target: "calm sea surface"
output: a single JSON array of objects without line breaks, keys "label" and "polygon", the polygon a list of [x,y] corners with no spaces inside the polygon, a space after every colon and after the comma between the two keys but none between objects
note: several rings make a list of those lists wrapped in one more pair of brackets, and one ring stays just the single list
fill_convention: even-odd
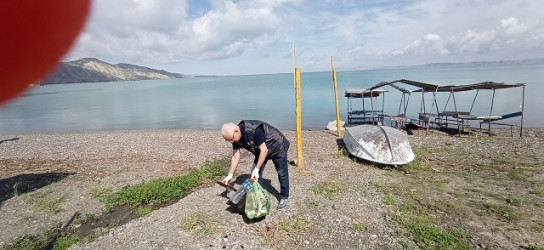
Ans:
[{"label": "calm sea surface", "polygon": [[[221,124],[227,121],[237,122],[242,119],[261,119],[283,130],[293,130],[295,126],[295,94],[292,74],[275,74],[269,75],[206,77],[129,82],[88,83],[74,84],[50,85],[34,87],[19,97],[0,107],[0,133],[22,133],[100,130],[168,129],[220,129]],[[443,85],[470,84],[485,81],[512,83],[526,83],[524,127],[544,127],[542,106],[544,102],[543,65],[511,65],[506,66],[458,67],[337,72],[340,113],[342,120],[346,121],[347,103],[344,93],[345,88],[366,88],[383,81],[406,79]],[[301,77],[302,83],[302,128],[307,129],[324,129],[329,121],[335,120],[334,89],[330,72],[303,73]],[[522,88],[496,90],[492,114],[501,115],[521,110]],[[480,91],[472,110],[473,114],[489,115],[493,91]],[[397,115],[400,102],[400,92],[386,88],[389,92],[385,96],[385,112]],[[459,110],[470,110],[475,91],[457,94],[456,100]],[[408,105],[408,117],[416,117],[421,107],[421,94],[413,92]],[[444,107],[449,94],[439,93],[437,97],[439,110],[453,110],[452,100]],[[519,117],[507,121],[519,125]],[[429,112],[431,95],[425,99]]]}]

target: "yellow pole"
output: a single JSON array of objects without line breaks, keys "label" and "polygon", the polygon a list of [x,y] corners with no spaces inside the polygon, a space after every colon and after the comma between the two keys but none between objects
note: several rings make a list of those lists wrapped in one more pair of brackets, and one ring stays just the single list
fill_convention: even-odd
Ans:
[{"label": "yellow pole", "polygon": [[340,120],[339,110],[338,99],[337,80],[336,76],[336,72],[334,69],[333,62],[333,58],[331,55],[331,61],[332,75],[334,86],[335,103],[336,113],[337,134],[338,137],[341,137]]},{"label": "yellow pole", "polygon": [[300,75],[300,69],[296,67],[296,52],[295,43],[293,43],[293,56],[294,78],[294,84],[295,92],[296,106],[295,110],[296,116],[296,130],[297,152],[297,166],[300,172],[303,168],[302,143],[301,124],[301,99],[300,88],[301,84]]},{"label": "yellow pole", "polygon": [[301,171],[304,169],[303,166],[302,144],[301,121],[301,93],[300,89],[301,87],[300,70],[299,68],[295,68],[295,86],[296,96],[295,94],[296,100],[296,127],[297,149],[297,165],[299,170]]},{"label": "yellow pole", "polygon": [[296,130],[297,152],[297,164],[298,168],[300,171],[304,169],[303,166],[302,144],[301,121],[301,92],[300,87],[301,89],[300,69],[299,68],[295,68],[295,87],[296,109],[295,108],[296,115]]}]

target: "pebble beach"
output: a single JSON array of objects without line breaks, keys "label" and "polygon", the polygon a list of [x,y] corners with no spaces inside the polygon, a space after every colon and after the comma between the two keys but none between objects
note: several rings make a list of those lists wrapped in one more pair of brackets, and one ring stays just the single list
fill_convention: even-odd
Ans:
[{"label": "pebble beach", "polygon": [[[333,130],[305,130],[302,132],[304,168],[290,167],[291,196],[286,209],[276,210],[278,183],[272,162],[267,165],[263,178],[268,181],[268,190],[272,197],[272,213],[263,220],[254,223],[226,205],[224,190],[218,184],[201,188],[171,205],[154,211],[150,214],[117,227],[107,229],[99,238],[73,245],[73,249],[294,249],[302,248],[309,249],[355,248],[368,249],[398,248],[400,239],[397,235],[398,230],[392,221],[392,208],[384,203],[384,193],[373,187],[378,183],[394,182],[399,171],[375,166],[348,156],[339,147],[341,140]],[[103,204],[91,195],[99,189],[118,190],[123,187],[159,178],[184,174],[210,160],[230,158],[231,146],[221,138],[220,131],[208,130],[136,130],[9,135],[0,134],[0,179],[2,195],[0,210],[0,224],[4,226],[0,233],[0,247],[6,246],[22,235],[39,234],[52,225],[66,223],[75,212],[99,215],[105,213]],[[526,128],[521,138],[515,134],[510,138],[510,129],[498,129],[493,137],[483,134],[456,136],[436,130],[422,131],[405,131],[413,147],[446,148],[453,150],[474,152],[466,160],[476,162],[486,157],[492,159],[499,156],[517,157],[520,161],[529,156],[537,162],[544,160],[544,128]],[[490,236],[483,228],[481,235],[471,227],[484,246],[514,249],[529,242],[542,245],[542,233],[528,233],[515,237],[509,234]],[[206,235],[180,230],[180,220],[200,212],[211,218],[212,232]],[[35,211],[27,196],[32,193],[62,197],[61,209],[53,212]],[[313,190],[316,185],[329,181],[341,183],[343,194],[331,199],[316,194]],[[23,194],[16,194],[14,186],[41,177],[51,177],[50,174],[57,174],[57,178]],[[235,176],[235,185],[240,185],[250,172],[252,157],[248,152],[243,152],[242,160]],[[295,131],[282,131],[292,143],[289,152],[290,161],[296,159]],[[278,226],[287,221],[301,222],[301,226],[281,231]],[[533,181],[544,183],[542,170]],[[363,229],[354,230],[354,225],[365,225]],[[534,199],[543,200],[542,194]],[[436,169],[445,167],[437,163]]]}]

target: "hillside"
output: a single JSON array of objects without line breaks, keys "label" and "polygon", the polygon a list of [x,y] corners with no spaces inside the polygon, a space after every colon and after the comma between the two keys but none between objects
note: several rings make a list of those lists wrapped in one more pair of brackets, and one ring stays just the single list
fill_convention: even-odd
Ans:
[{"label": "hillside", "polygon": [[94,58],[86,58],[75,61],[61,63],[55,72],[45,79],[42,84],[78,83],[89,82],[100,82],[123,81],[150,80],[179,78],[185,77],[182,74],[172,73],[162,70],[158,70],[136,65],[126,64],[117,64],[113,65]]}]

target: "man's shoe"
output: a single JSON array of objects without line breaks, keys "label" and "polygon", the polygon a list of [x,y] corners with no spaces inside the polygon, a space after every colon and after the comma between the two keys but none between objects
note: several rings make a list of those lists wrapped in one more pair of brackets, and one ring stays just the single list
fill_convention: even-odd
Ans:
[{"label": "man's shoe", "polygon": [[285,207],[287,204],[287,202],[288,200],[284,198],[280,199],[280,200],[278,204],[277,209],[281,209]]}]

